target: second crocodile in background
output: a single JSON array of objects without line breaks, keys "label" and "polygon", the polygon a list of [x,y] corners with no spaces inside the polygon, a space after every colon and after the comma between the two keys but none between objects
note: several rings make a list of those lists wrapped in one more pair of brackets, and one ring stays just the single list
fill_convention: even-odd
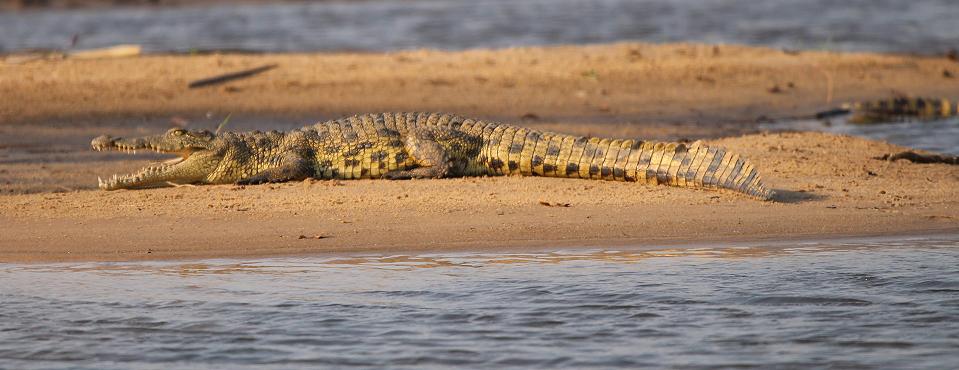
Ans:
[{"label": "second crocodile in background", "polygon": [[691,144],[583,137],[546,132],[438,113],[386,113],[360,115],[319,123],[286,133],[274,132],[219,133],[172,129],[161,135],[128,139],[99,136],[90,143],[95,150],[149,150],[180,155],[176,159],[148,166],[131,175],[115,175],[109,180],[100,180],[99,187],[105,190],[142,188],[181,184],[252,184],[298,180],[309,178],[334,179],[384,178],[389,179],[434,178],[488,175],[514,175],[613,180],[696,188],[727,189],[764,200],[772,199],[773,192],[765,187],[755,166],[739,155],[697,142]]},{"label": "second crocodile in background", "polygon": [[959,105],[949,99],[920,97],[898,97],[887,99],[843,104],[842,107],[816,113],[816,119],[826,119],[836,116],[850,115],[846,122],[854,124],[871,124],[892,123],[914,121],[935,121],[959,116]]}]

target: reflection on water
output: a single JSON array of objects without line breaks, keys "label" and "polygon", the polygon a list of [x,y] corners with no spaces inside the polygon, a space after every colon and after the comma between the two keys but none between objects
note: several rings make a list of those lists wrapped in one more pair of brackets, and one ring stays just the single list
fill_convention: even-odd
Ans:
[{"label": "reflection on water", "polygon": [[253,261],[215,260],[178,262],[0,265],[0,363],[15,368],[83,367],[94,368],[300,368],[305,366],[422,368],[435,367],[603,368],[648,366],[699,368],[712,366],[947,368],[959,358],[959,235],[950,238],[675,250],[567,251],[507,254],[502,253],[401,256],[340,256],[268,259]]},{"label": "reflection on water", "polygon": [[790,48],[906,52],[938,54],[956,46],[955,20],[959,18],[959,9],[952,0],[589,0],[374,0],[366,1],[329,1],[260,5],[224,5],[209,7],[95,9],[0,13],[0,52],[29,48],[65,49],[77,34],[80,47],[88,48],[127,43],[142,44],[149,51],[188,51],[194,49],[234,49],[268,51],[359,50],[388,50],[418,48],[460,49],[465,48],[624,41],[672,42],[681,41],[748,44]]},{"label": "reflection on water", "polygon": [[903,122],[879,124],[849,124],[843,119],[832,120],[828,123],[817,120],[804,120],[786,121],[761,125],[759,129],[776,131],[782,130],[819,131],[866,137],[871,139],[884,141],[908,147],[955,155],[959,155],[959,117],[945,120],[922,122]]}]

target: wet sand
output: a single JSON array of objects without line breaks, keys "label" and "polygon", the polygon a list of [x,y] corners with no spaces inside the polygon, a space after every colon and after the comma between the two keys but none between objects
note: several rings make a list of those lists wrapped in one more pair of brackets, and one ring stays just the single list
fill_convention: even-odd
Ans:
[{"label": "wet sand", "polygon": [[[438,250],[524,250],[549,247],[662,245],[959,231],[959,170],[955,166],[884,162],[870,158],[905,148],[864,139],[816,133],[756,133],[756,121],[808,115],[844,101],[904,94],[956,97],[959,81],[944,76],[943,70],[959,75],[959,64],[943,58],[775,50],[734,46],[619,44],[608,45],[452,52],[424,51],[370,54],[151,56],[125,59],[0,62],[0,212],[0,262],[196,258],[344,252],[397,253]],[[568,133],[663,139],[702,138],[745,155],[758,165],[766,183],[779,192],[776,202],[760,202],[729,193],[585,180],[514,177],[400,181],[313,181],[245,187],[211,186],[111,192],[95,191],[96,177],[131,171],[156,158],[89,152],[88,141],[98,134],[135,135],[163,131],[173,121],[193,127],[211,128],[232,112],[231,129],[287,129],[343,114],[389,110],[446,111]],[[196,79],[271,63],[279,68],[251,78],[207,88],[189,89],[185,85]],[[570,203],[569,207],[547,207],[540,203]]]}]

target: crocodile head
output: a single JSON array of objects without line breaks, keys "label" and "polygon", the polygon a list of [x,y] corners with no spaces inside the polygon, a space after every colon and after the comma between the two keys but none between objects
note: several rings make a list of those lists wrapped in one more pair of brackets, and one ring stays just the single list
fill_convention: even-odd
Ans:
[{"label": "crocodile head", "polygon": [[222,157],[221,150],[217,150],[223,140],[207,130],[191,131],[173,128],[160,135],[126,139],[109,137],[105,135],[93,139],[91,143],[92,148],[97,151],[120,151],[134,154],[150,150],[162,153],[174,154],[178,157],[164,162],[152,164],[134,173],[125,175],[115,175],[109,180],[99,179],[99,188],[106,190],[141,188],[163,186],[173,184],[186,184],[202,182],[216,169]]}]

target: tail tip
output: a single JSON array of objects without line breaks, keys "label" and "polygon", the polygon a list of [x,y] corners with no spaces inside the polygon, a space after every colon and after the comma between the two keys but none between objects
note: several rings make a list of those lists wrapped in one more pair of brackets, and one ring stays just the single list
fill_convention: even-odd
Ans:
[{"label": "tail tip", "polygon": [[765,190],[761,196],[760,199],[764,201],[773,201],[775,200],[776,192],[773,190]]},{"label": "tail tip", "polygon": [[765,189],[766,188],[762,188],[758,190],[757,189],[755,197],[760,200],[765,201],[773,201],[776,194],[777,193],[773,190]]},{"label": "tail tip", "polygon": [[762,186],[752,187],[745,193],[749,196],[762,201],[773,201],[776,194],[776,192],[772,190],[767,189]]}]

